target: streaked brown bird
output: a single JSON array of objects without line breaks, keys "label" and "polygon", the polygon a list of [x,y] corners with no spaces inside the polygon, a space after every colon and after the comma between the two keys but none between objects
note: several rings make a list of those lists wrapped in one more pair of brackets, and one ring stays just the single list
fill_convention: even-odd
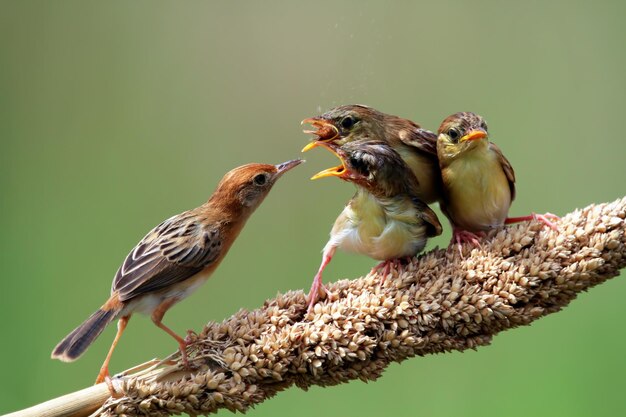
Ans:
[{"label": "streaked brown bird", "polygon": [[441,198],[441,179],[437,155],[437,135],[427,130],[410,120],[381,112],[373,108],[362,105],[345,105],[334,108],[319,116],[303,120],[301,124],[310,124],[317,129],[304,131],[318,136],[304,148],[303,153],[323,143],[334,143],[338,145],[356,141],[376,140],[384,142],[391,146],[404,160],[413,172],[417,180],[418,185],[416,195],[427,204],[437,201]]},{"label": "streaked brown bird", "polygon": [[52,357],[67,362],[77,359],[113,320],[118,319],[118,330],[95,383],[103,382],[109,375],[108,366],[113,352],[133,312],[149,314],[154,324],[172,336],[178,343],[184,364],[187,365],[186,341],[161,322],[167,310],[197,289],[214,271],[223,259],[250,216],[266,197],[277,180],[286,172],[304,161],[297,159],[277,165],[249,164],[233,169],[225,175],[208,201],[200,206],[167,219],[149,232],[128,255],[115,275],[109,299],[83,323],[62,340],[52,352]]},{"label": "streaked brown bird", "polygon": [[508,218],[508,212],[515,195],[515,174],[512,166],[497,146],[488,140],[488,128],[484,119],[475,113],[467,112],[460,112],[447,117],[442,123],[438,131],[437,149],[443,182],[444,195],[440,205],[444,213],[448,217],[453,228],[453,235],[451,243],[456,242],[461,251],[461,243],[468,242],[479,245],[478,238],[484,236],[486,232],[510,223],[532,220],[538,220],[556,230],[556,226],[548,219],[559,219],[555,215],[548,213],[544,215],[536,214],[514,218]]},{"label": "streaked brown bird", "polygon": [[363,254],[375,259],[383,261],[374,269],[384,268],[383,277],[387,274],[390,264],[401,258],[414,256],[424,249],[428,237],[440,235],[442,229],[436,214],[422,201],[417,197],[418,185],[414,175],[399,154],[387,143],[379,141],[360,141],[346,143],[341,147],[333,143],[321,143],[341,160],[341,165],[320,172],[311,179],[334,176],[356,184],[357,191],[336,220],[330,233],[330,239],[323,249],[323,259],[312,285],[309,296],[309,312],[317,301],[322,285],[322,273],[332,258],[337,248],[350,252]]}]

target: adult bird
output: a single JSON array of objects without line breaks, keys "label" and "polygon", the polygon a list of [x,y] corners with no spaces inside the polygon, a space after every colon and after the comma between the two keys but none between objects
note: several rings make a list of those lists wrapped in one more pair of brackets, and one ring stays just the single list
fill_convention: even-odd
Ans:
[{"label": "adult bird", "polygon": [[548,213],[542,215],[534,213],[528,216],[507,218],[511,204],[515,197],[515,176],[513,168],[498,146],[489,141],[488,127],[485,121],[480,115],[470,112],[460,112],[447,117],[439,127],[438,134],[437,149],[443,183],[443,198],[439,205],[450,221],[453,229],[452,243],[456,242],[460,251],[462,242],[469,242],[479,246],[479,238],[489,231],[501,227],[505,224],[531,220],[538,220],[556,230],[556,226],[548,219],[559,219],[555,215]]},{"label": "adult bird", "polygon": [[324,143],[333,143],[340,146],[348,142],[376,140],[384,142],[390,146],[398,153],[413,172],[417,180],[416,195],[427,204],[440,200],[441,196],[441,179],[437,155],[437,135],[421,127],[414,122],[408,119],[384,113],[368,106],[360,105],[344,105],[332,109],[321,115],[303,120],[301,124],[310,124],[317,129],[304,132],[315,134],[316,138],[304,147],[303,152],[307,151]]},{"label": "adult bird", "polygon": [[207,202],[198,207],[169,218],[150,231],[128,255],[116,273],[108,300],[84,322],[63,339],[52,352],[52,357],[67,362],[76,360],[114,319],[118,319],[118,331],[97,377],[96,384],[105,381],[109,375],[108,365],[114,350],[132,314],[136,311],[150,315],[153,322],[177,341],[184,365],[188,366],[185,340],[161,322],[165,312],[176,303],[191,294],[213,273],[225,256],[250,216],[266,197],[277,180],[287,171],[300,164],[303,160],[293,160],[278,165],[250,164],[233,169],[224,176]]},{"label": "adult bird", "polygon": [[411,257],[422,251],[426,244],[427,238],[440,235],[442,229],[436,214],[417,196],[418,185],[414,175],[401,157],[389,144],[379,141],[346,142],[342,147],[332,143],[321,144],[340,158],[341,165],[319,172],[311,178],[315,179],[332,176],[354,183],[357,189],[355,194],[337,218],[330,233],[330,238],[323,250],[323,259],[312,285],[309,295],[309,313],[317,301],[322,285],[322,273],[334,255],[337,248],[350,252],[360,253],[383,262],[373,269],[383,268],[383,279],[388,272],[390,265],[400,258]]}]

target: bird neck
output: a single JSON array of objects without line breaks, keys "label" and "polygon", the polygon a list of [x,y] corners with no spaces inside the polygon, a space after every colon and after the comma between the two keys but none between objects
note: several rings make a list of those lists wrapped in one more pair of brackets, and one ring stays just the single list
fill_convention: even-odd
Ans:
[{"label": "bird neck", "polygon": [[470,160],[474,159],[479,160],[486,160],[493,156],[489,148],[489,142],[485,139],[480,139],[475,141],[456,144],[446,144],[438,142],[438,152],[440,156],[440,165],[445,166],[449,165],[457,159]]},{"label": "bird neck", "polygon": [[203,206],[204,210],[207,214],[216,215],[225,223],[232,224],[244,224],[255,209],[252,207],[248,207],[243,205],[237,195],[227,190],[228,192],[218,189]]}]

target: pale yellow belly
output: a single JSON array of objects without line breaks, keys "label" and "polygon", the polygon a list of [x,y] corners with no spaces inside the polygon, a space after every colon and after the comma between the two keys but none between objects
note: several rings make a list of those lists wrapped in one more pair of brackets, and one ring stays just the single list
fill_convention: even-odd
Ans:
[{"label": "pale yellow belly", "polygon": [[402,218],[417,219],[417,214],[412,211],[407,214],[392,215],[383,211],[380,206],[369,201],[356,209],[348,205],[335,222],[328,245],[337,247],[345,251],[366,255],[377,260],[385,260],[414,255],[422,250],[426,244],[425,231],[425,226],[413,222],[408,223]]},{"label": "pale yellow belly", "polygon": [[468,158],[461,158],[454,161],[444,170],[443,177],[446,195],[445,210],[455,225],[468,231],[487,231],[502,226],[507,216],[511,203],[511,195],[508,181],[498,161],[490,160],[480,160]]}]

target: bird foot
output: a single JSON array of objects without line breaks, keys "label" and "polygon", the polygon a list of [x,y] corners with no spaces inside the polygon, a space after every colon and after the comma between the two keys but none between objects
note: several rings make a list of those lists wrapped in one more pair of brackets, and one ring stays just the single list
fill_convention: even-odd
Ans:
[{"label": "bird foot", "polygon": [[547,213],[543,214],[532,213],[532,216],[533,220],[539,221],[543,223],[545,225],[553,230],[557,231],[558,229],[557,225],[550,220],[556,221],[560,220],[560,217],[551,213]]},{"label": "bird foot", "polygon": [[485,236],[485,232],[479,232],[475,233],[460,229],[453,229],[453,235],[450,242],[449,249],[456,243],[460,256],[463,257],[462,250],[462,243],[471,243],[475,247],[481,247],[479,239]]},{"label": "bird foot", "polygon": [[106,384],[108,388],[112,398],[116,398],[116,399],[120,398],[124,396],[124,392],[118,392],[114,386],[112,378],[108,375],[106,375],[104,379],[104,381]]},{"label": "bird foot", "polygon": [[179,350],[181,354],[181,361],[183,365],[183,368],[187,370],[190,369],[190,366],[186,349],[189,344],[186,340],[182,340],[179,344]]},{"label": "bird foot", "polygon": [[187,346],[191,344],[197,340],[198,336],[196,332],[194,330],[188,329],[187,332],[186,337],[185,335],[184,341]]},{"label": "bird foot", "polygon": [[533,212],[531,215],[511,218],[508,218],[505,220],[505,224],[509,224],[521,222],[526,221],[538,221],[542,223],[553,230],[558,231],[558,226],[552,221],[556,221],[560,220],[560,217],[556,215],[551,213],[539,214]]},{"label": "bird foot", "polygon": [[381,286],[385,283],[387,275],[391,273],[394,267],[399,272],[400,266],[404,263],[409,263],[412,257],[408,256],[407,257],[391,259],[389,260],[383,261],[376,265],[371,269],[370,274],[379,273],[381,277],[380,282]]},{"label": "bird foot", "polygon": [[316,304],[319,298],[322,291],[326,294],[330,293],[329,292],[322,282],[321,274],[315,277],[308,296],[308,303],[307,314],[313,312],[314,305]]}]

